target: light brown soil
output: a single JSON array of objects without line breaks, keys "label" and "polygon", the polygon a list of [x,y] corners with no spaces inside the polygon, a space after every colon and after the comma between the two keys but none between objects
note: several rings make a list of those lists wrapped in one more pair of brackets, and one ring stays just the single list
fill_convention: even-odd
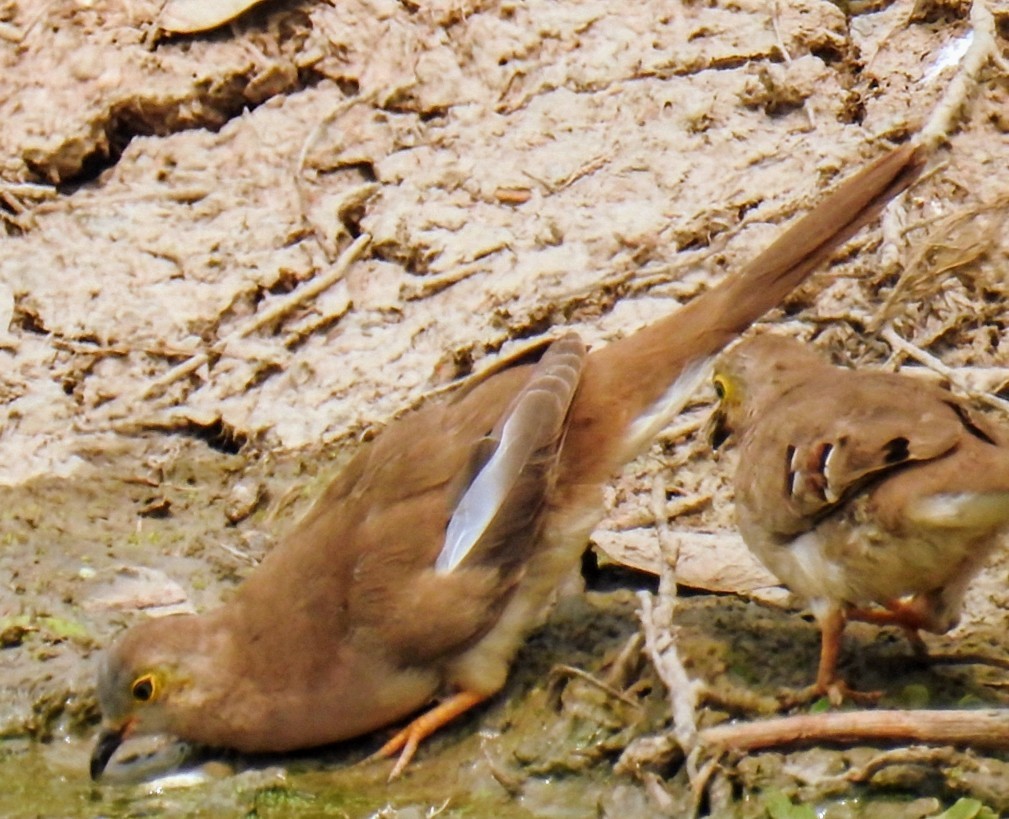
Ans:
[{"label": "light brown soil", "polygon": [[[432,741],[405,780],[388,788],[379,769],[343,769],[375,742],[289,760],[236,760],[224,774],[175,791],[86,782],[87,746],[95,720],[92,656],[117,630],[154,609],[210,607],[247,573],[368,429],[551,327],[572,327],[597,346],[662,315],[753,255],[830,182],[923,126],[951,94],[956,103],[932,175],[770,320],[850,363],[891,368],[913,363],[877,330],[890,318],[898,335],[953,368],[953,380],[1003,417],[1009,370],[1006,192],[1009,188],[1009,82],[993,63],[974,71],[956,49],[979,22],[967,3],[718,0],[708,3],[527,0],[267,2],[219,31],[185,37],[157,34],[153,0],[0,1],[0,493],[0,736],[3,815],[218,811],[206,815],[362,815],[417,816],[448,801],[443,815],[683,815],[691,799],[682,760],[643,743],[669,728],[668,701],[650,666],[631,663],[642,712],[629,714],[582,679],[549,675],[554,662],[598,672],[638,627],[626,589],[574,601],[529,644],[506,691],[493,705]],[[726,462],[714,463],[697,431],[713,396],[703,393],[678,426],[612,485],[609,516],[594,539],[615,561],[653,569],[659,562],[650,487],[665,482],[674,532],[683,534],[680,583],[722,593],[683,597],[675,615],[689,672],[719,692],[700,708],[701,723],[754,715],[780,687],[807,683],[815,668],[816,632],[748,556],[732,529]],[[926,762],[902,759],[855,785],[840,776],[863,765],[874,750],[809,749],[723,761],[704,804],[717,815],[762,816],[789,797],[839,816],[930,816],[964,795],[1009,811],[1003,757],[951,749]],[[885,689],[889,705],[1002,704],[1006,673],[982,666],[913,668],[899,634],[853,627],[844,668],[856,686]],[[935,644],[1004,654],[1009,646],[1004,554],[971,591],[963,625]],[[330,275],[334,283],[262,324],[262,317],[305,283]],[[994,6],[993,45],[1004,53],[1009,14]],[[342,271],[340,256],[363,233],[371,244]],[[642,764],[613,766],[632,741]],[[605,583],[650,587],[649,577],[631,574]]]}]

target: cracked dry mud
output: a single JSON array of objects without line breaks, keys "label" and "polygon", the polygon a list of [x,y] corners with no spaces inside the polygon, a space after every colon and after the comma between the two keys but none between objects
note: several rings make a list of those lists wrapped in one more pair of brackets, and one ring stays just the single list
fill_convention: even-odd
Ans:
[{"label": "cracked dry mud", "polygon": [[[97,649],[122,627],[157,610],[210,607],[227,595],[347,457],[357,439],[429,394],[555,326],[573,327],[595,346],[653,320],[752,256],[831,181],[879,152],[872,142],[912,135],[958,82],[961,102],[933,172],[878,227],[865,233],[768,320],[849,362],[892,369],[916,364],[878,331],[887,318],[897,335],[946,363],[957,386],[994,405],[1009,383],[1005,202],[1009,176],[1009,86],[996,65],[963,70],[976,21],[969,2],[725,2],[497,0],[267,2],[217,32],[170,38],[153,30],[160,3],[143,0],[0,1],[0,402],[0,690],[0,815],[379,815],[682,816],[692,802],[682,757],[660,737],[670,729],[669,703],[650,663],[626,646],[638,631],[635,589],[654,591],[659,555],[651,486],[661,480],[672,530],[681,537],[677,644],[690,674],[712,686],[698,719],[754,718],[781,687],[807,684],[815,667],[817,630],[748,557],[732,528],[727,462],[713,462],[697,432],[712,396],[707,393],[608,492],[609,515],[594,537],[604,567],[527,644],[502,695],[429,742],[404,780],[386,786],[383,766],[351,768],[379,739],[277,759],[214,758],[191,779],[92,786],[85,774],[96,715],[92,666]],[[935,816],[958,799],[965,816],[1009,811],[1009,774],[1002,754],[962,749],[808,747],[722,759],[702,805],[715,816],[800,816],[802,802],[825,816]],[[847,636],[843,670],[857,686],[884,689],[890,707],[1002,705],[1007,673],[984,666],[915,667],[899,633],[856,625]],[[1006,654],[1007,558],[1002,553],[974,584],[962,625],[934,646]],[[993,3],[992,40],[1004,59],[1009,15]],[[332,285],[280,312],[302,284],[330,275]],[[625,691],[634,708],[566,667],[585,670]],[[372,244],[342,272],[339,257],[364,232]]]}]

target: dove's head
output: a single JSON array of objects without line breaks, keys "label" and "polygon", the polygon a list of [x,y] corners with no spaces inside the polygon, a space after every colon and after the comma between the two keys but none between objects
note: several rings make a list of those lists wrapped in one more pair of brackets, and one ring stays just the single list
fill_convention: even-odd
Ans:
[{"label": "dove's head", "polygon": [[219,641],[206,617],[186,614],[170,616],[146,621],[126,631],[101,657],[97,684],[97,695],[102,714],[100,733],[90,760],[90,772],[93,779],[100,777],[112,756],[122,742],[132,735],[163,733],[184,739],[196,739],[193,726],[199,726],[201,716],[216,695],[213,669]]},{"label": "dove's head", "polygon": [[716,449],[731,437],[743,434],[756,419],[763,416],[771,402],[786,394],[792,387],[802,382],[807,371],[825,366],[823,359],[811,346],[783,336],[766,333],[742,341],[722,356],[717,363],[713,375],[713,384],[719,402],[708,424],[708,437],[711,444]]}]

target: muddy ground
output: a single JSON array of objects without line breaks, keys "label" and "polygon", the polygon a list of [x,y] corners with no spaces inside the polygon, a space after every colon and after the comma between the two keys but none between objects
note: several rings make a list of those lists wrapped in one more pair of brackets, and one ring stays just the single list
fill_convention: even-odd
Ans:
[{"label": "muddy ground", "polygon": [[[353,767],[382,737],[295,758],[195,760],[190,777],[92,786],[85,773],[97,718],[92,670],[96,651],[124,626],[155,613],[211,607],[246,575],[370,429],[530,339],[569,326],[598,346],[662,315],[756,253],[826,185],[924,126],[945,135],[927,178],[768,320],[849,363],[886,368],[951,368],[943,377],[1002,419],[1009,376],[1005,210],[1009,176],[1009,86],[1004,71],[1009,8],[970,2],[726,2],[498,0],[268,2],[214,32],[178,37],[157,30],[160,3],[141,0],[0,1],[0,492],[0,815],[74,815],[591,816],[683,815],[694,806],[683,758],[668,745],[670,703],[650,661],[637,648],[639,592],[655,593],[661,556],[655,514],[667,515],[679,549],[680,594],[667,623],[691,676],[710,685],[697,714],[701,725],[762,716],[778,691],[812,679],[819,637],[809,617],[748,556],[731,526],[730,458],[714,462],[697,432],[709,409],[709,392],[612,486],[583,594],[567,599],[523,651],[503,695],[427,743],[406,778],[387,786],[384,765]],[[721,758],[699,804],[715,816],[809,816],[933,817],[954,803],[964,817],[1009,812],[1009,774],[1003,754],[966,749],[898,749],[880,763],[878,748],[812,747]],[[1002,705],[1008,672],[984,665],[917,666],[898,632],[857,625],[848,634],[843,669],[855,686],[886,691],[882,704],[898,707]],[[962,625],[932,646],[1004,656],[1009,648],[1005,554],[973,586]],[[626,703],[566,667],[584,670],[624,691]],[[655,510],[652,486],[665,488],[666,509]]]}]

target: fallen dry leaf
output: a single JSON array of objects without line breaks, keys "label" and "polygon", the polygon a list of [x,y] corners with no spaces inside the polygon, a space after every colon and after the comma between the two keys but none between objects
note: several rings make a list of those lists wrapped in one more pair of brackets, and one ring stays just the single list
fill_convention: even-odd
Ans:
[{"label": "fallen dry leaf", "polygon": [[185,34],[206,31],[227,23],[260,2],[262,0],[169,0],[163,10],[158,22],[160,28],[168,32]]},{"label": "fallen dry leaf", "polygon": [[[722,531],[717,533],[695,532],[677,532],[673,534],[679,545],[676,573],[678,583],[688,587],[723,593],[751,594],[779,586],[777,579],[755,560],[737,531]],[[659,553],[654,530],[650,527],[619,531],[598,530],[592,534],[592,541],[617,563],[653,574],[660,574]]]}]

